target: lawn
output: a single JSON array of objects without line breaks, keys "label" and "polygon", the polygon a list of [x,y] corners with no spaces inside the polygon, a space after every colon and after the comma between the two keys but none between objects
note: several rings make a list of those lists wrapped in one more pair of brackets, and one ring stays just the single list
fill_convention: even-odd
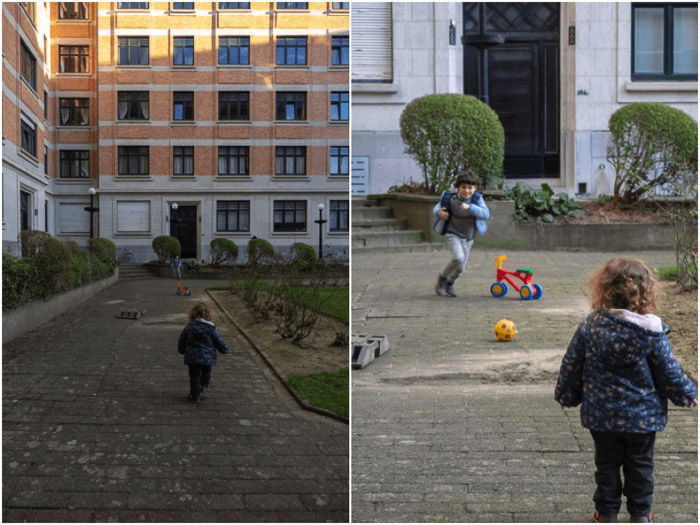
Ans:
[{"label": "lawn", "polygon": [[324,372],[307,375],[303,375],[295,374],[289,377],[289,384],[302,394],[312,405],[323,408],[341,416],[348,417],[349,413],[349,369],[345,368],[334,372]]}]

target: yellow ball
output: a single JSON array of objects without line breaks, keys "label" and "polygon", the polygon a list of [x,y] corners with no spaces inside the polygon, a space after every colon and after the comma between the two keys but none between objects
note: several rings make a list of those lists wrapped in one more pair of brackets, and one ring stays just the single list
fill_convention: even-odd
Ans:
[{"label": "yellow ball", "polygon": [[501,341],[512,341],[515,337],[517,333],[516,327],[515,323],[507,319],[503,319],[498,321],[494,327],[494,332],[497,338]]}]

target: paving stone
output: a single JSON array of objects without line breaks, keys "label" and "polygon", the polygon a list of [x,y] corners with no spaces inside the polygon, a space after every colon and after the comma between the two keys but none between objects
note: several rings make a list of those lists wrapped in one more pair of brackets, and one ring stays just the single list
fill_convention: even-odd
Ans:
[{"label": "paving stone", "polygon": [[[287,398],[280,397],[280,387],[271,383],[236,332],[217,315],[218,324],[233,353],[221,356],[213,371],[212,392],[199,406],[187,402],[188,371],[176,349],[186,310],[196,300],[210,301],[203,294],[173,301],[170,280],[119,282],[78,307],[3,346],[3,517],[5,521],[91,522],[95,521],[170,522],[280,522],[284,512],[296,512],[310,522],[330,521],[348,515],[348,426],[305,412]],[[125,324],[114,319],[116,300],[148,310],[148,316]],[[212,283],[198,282],[198,290]]]},{"label": "paving stone", "polygon": [[[534,267],[536,280],[546,291],[541,301],[521,301],[511,293],[500,300],[489,296],[488,288],[495,276],[494,250],[474,250],[467,271],[457,284],[458,298],[438,298],[434,292],[434,278],[447,262],[448,253],[366,254],[353,261],[353,333],[385,333],[392,342],[392,350],[365,369],[352,371],[353,393],[353,522],[591,522],[595,484],[591,433],[581,427],[578,409],[562,411],[552,398],[560,364],[572,334],[590,308],[583,292],[589,272],[615,255],[639,257],[651,266],[670,266],[676,263],[672,252],[649,251],[624,254],[553,252],[512,252],[505,267]],[[655,459],[655,522],[697,522],[697,411],[672,407],[666,431],[658,434]],[[512,343],[496,343],[491,330],[497,319],[513,319],[520,333]]]}]

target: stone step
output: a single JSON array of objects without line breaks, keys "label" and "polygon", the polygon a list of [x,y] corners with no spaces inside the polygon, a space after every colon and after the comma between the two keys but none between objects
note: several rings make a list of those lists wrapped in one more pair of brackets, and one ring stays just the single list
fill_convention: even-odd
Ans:
[{"label": "stone step", "polygon": [[416,244],[423,241],[423,235],[421,231],[417,230],[406,230],[402,231],[372,233],[352,234],[352,251],[356,248],[377,248],[387,246],[393,246],[405,244]]},{"label": "stone step", "polygon": [[132,280],[151,279],[156,277],[145,265],[130,263],[121,263],[119,266],[119,280]]},{"label": "stone step", "polygon": [[378,207],[374,206],[370,207],[357,207],[353,206],[352,213],[353,223],[356,221],[364,221],[377,219],[392,218],[392,209],[387,207]]},{"label": "stone step", "polygon": [[357,247],[353,244],[352,251],[353,257],[360,256],[365,253],[375,253],[379,252],[394,253],[403,253],[418,252],[422,253],[426,252],[446,250],[448,245],[444,242],[422,242],[424,243],[412,244],[404,244],[388,245],[381,247]]},{"label": "stone step", "polygon": [[353,234],[361,234],[367,232],[396,231],[406,230],[407,221],[405,219],[393,218],[388,218],[386,219],[358,220],[353,220],[352,225],[352,230]]}]

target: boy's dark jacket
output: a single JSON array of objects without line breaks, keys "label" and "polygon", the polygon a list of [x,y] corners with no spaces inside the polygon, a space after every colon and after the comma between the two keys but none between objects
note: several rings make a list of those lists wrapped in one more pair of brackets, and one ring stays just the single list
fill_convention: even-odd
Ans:
[{"label": "boy's dark jacket", "polygon": [[578,328],[571,341],[562,362],[558,381],[555,392],[555,398],[562,406],[573,407],[581,403],[581,422],[584,427],[594,431],[643,433],[663,430],[667,421],[667,399],[680,406],[690,406],[696,395],[694,384],[682,371],[678,362],[674,359],[667,335],[669,331],[664,323],[662,332],[651,331],[605,310],[598,310],[590,314]]},{"label": "boy's dark jacket", "polygon": [[222,353],[228,353],[228,348],[226,344],[218,333],[214,324],[200,319],[195,319],[190,321],[181,333],[178,344],[178,352],[185,355],[184,360],[185,364],[193,364],[214,365],[217,359],[216,350],[218,350]]}]

